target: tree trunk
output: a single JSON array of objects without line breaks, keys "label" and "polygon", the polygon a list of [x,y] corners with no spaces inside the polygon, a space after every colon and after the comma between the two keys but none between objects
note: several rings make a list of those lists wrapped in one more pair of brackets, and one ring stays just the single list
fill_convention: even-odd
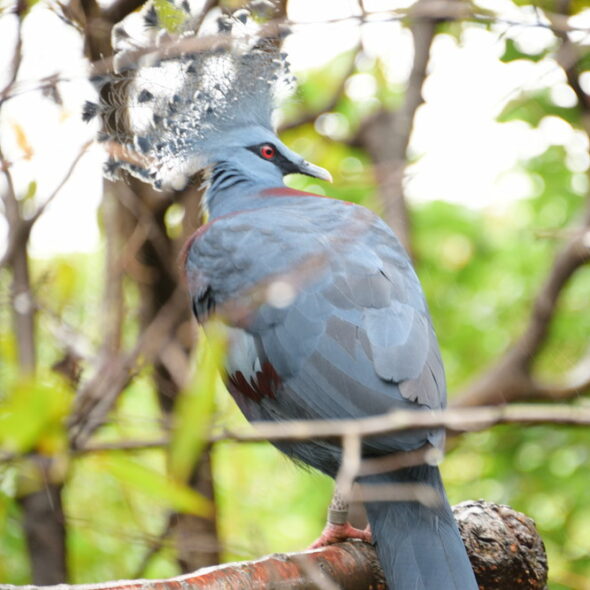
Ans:
[{"label": "tree trunk", "polygon": [[[181,281],[179,274],[178,254],[184,242],[198,225],[198,218],[195,214],[195,204],[200,202],[200,192],[193,187],[177,193],[157,193],[149,185],[130,178],[130,185],[136,198],[136,214],[138,226],[145,222],[145,215],[149,216],[149,232],[138,253],[139,273],[134,277],[140,289],[141,299],[141,323],[143,328],[149,326],[159,311],[174,294]],[[170,417],[178,396],[187,384],[190,371],[191,354],[195,344],[189,302],[170,331],[160,355],[155,359],[153,377],[161,408],[166,418]],[[170,532],[177,549],[177,559],[182,571],[187,572],[219,563],[219,544],[215,520],[184,513],[175,513],[170,516]],[[206,449],[194,469],[188,485],[214,501],[213,482],[209,449]],[[165,221],[166,212],[174,201],[185,206],[185,216],[195,216],[184,220],[182,236],[175,241],[168,234]]]},{"label": "tree trunk", "polygon": [[[34,584],[45,585],[57,584],[66,582],[68,578],[65,541],[66,537],[65,522],[61,496],[62,484],[49,482],[50,461],[38,461],[40,478],[43,483],[41,487],[20,497],[19,502],[23,510],[23,524],[31,566],[32,580]],[[39,482],[34,482],[36,488]]]}]

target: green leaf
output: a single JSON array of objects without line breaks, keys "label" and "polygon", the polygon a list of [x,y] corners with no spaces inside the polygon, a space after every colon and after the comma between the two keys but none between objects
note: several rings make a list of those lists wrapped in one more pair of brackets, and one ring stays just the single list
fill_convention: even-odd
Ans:
[{"label": "green leaf", "polygon": [[544,117],[552,115],[562,118],[573,126],[580,127],[581,123],[581,114],[578,106],[566,108],[555,105],[551,98],[549,89],[544,89],[529,96],[522,96],[508,103],[502,112],[498,117],[498,122],[507,122],[515,120],[522,120],[528,123],[536,128]]},{"label": "green leaf", "polygon": [[183,11],[177,8],[168,0],[154,0],[154,7],[156,11],[159,22],[167,31],[174,33],[179,31],[185,21],[186,15]]},{"label": "green leaf", "polygon": [[37,191],[37,182],[33,180],[29,182],[26,192],[22,198],[22,201],[26,201],[33,198],[35,195]]},{"label": "green leaf", "polygon": [[186,485],[174,479],[134,461],[129,460],[121,454],[112,454],[104,455],[101,461],[105,470],[122,483],[130,486],[154,498],[164,502],[176,510],[190,513],[207,518],[213,516],[213,506],[210,500]]},{"label": "green leaf", "polygon": [[21,379],[10,389],[7,396],[0,405],[0,448],[10,452],[25,453],[34,449],[51,454],[64,448],[66,439],[64,423],[69,410],[72,393],[65,380],[52,375],[30,379]]},{"label": "green leaf", "polygon": [[179,481],[187,481],[197,461],[207,442],[215,404],[215,394],[218,377],[218,368],[222,363],[226,347],[226,341],[223,329],[213,324],[208,327],[206,340],[202,338],[197,372],[192,386],[181,394],[176,405],[174,415],[174,427],[170,448],[170,471]]}]

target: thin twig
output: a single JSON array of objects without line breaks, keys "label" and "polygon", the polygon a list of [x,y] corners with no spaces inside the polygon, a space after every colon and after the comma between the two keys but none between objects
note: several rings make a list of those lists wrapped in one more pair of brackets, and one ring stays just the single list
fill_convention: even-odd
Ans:
[{"label": "thin twig", "polygon": [[[63,177],[56,187],[43,203],[42,203],[30,217],[26,218],[20,217],[19,211],[18,202],[14,193],[14,188],[8,170],[9,165],[0,150],[0,162],[9,182],[9,188],[8,197],[10,204],[10,226],[11,230],[9,236],[8,245],[0,262],[0,268],[6,265],[12,258],[16,249],[22,247],[23,241],[27,241],[34,225],[49,205],[55,198],[69,179],[80,160],[92,143],[92,141],[87,141],[81,148]],[[18,222],[15,222],[14,215],[14,210],[17,212]]]},{"label": "thin twig", "polygon": [[361,437],[356,433],[345,432],[342,441],[342,461],[336,479],[335,487],[342,496],[344,501],[348,503],[350,502],[353,484],[360,470],[362,449],[361,442]]},{"label": "thin twig", "polygon": [[[374,436],[415,429],[445,428],[457,432],[477,432],[500,424],[590,426],[590,407],[552,404],[514,404],[506,406],[472,407],[448,409],[428,412],[399,410],[388,414],[353,420],[322,420],[271,422],[257,422],[252,428],[229,431],[207,437],[210,443],[232,441],[253,443],[284,440],[337,439],[347,436]],[[100,452],[127,450],[149,450],[169,445],[169,438],[160,438],[149,441],[117,441],[102,443],[87,443],[72,450],[73,455]],[[365,459],[358,470],[360,476],[422,463],[421,458],[430,463],[432,458],[419,449],[408,453],[407,459],[393,455],[374,461]],[[14,453],[5,453],[0,456],[0,461],[16,460],[21,456]]]},{"label": "thin twig", "polygon": [[22,20],[20,15],[17,15],[18,20],[17,37],[16,44],[11,63],[9,78],[7,83],[0,93],[0,106],[10,95],[16,81],[22,60]]}]

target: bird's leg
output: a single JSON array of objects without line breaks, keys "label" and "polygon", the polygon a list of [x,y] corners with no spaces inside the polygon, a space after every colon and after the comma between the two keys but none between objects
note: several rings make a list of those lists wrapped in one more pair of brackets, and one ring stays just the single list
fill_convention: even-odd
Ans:
[{"label": "bird's leg", "polygon": [[373,542],[369,525],[363,530],[353,527],[348,521],[348,514],[349,504],[342,494],[335,490],[334,494],[328,509],[327,522],[319,538],[310,545],[309,549],[316,549],[321,547],[351,539],[358,539],[369,543]]}]

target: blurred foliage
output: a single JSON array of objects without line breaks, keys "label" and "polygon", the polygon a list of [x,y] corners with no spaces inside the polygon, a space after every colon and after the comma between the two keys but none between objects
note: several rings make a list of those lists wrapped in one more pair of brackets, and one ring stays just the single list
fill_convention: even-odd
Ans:
[{"label": "blurred foliage", "polygon": [[544,118],[550,115],[553,115],[566,121],[573,126],[579,126],[581,122],[580,110],[577,106],[568,108],[555,104],[551,97],[551,93],[549,89],[544,89],[537,92],[533,95],[518,98],[508,103],[499,118],[499,122],[507,122],[517,120],[521,120],[526,122],[536,128]]},{"label": "blurred foliage", "polygon": [[177,8],[171,3],[164,0],[154,0],[154,6],[159,22],[166,30],[173,33],[178,32],[186,19],[186,14],[184,11]]},{"label": "blurred foliage", "polygon": [[[178,573],[173,546],[166,540],[142,573],[137,571],[145,555],[159,538],[173,507],[205,513],[209,505],[184,485],[191,465],[201,451],[209,430],[245,424],[212,369],[221,354],[221,340],[215,338],[207,353],[199,351],[199,367],[176,408],[171,450],[112,451],[67,457],[64,421],[73,397],[72,386],[46,370],[30,381],[19,379],[9,305],[0,305],[0,452],[60,456],[68,529],[68,550],[72,582],[90,582],[134,576],[163,577]],[[413,207],[412,217],[417,268],[426,292],[443,351],[450,391],[457,391],[495,360],[523,329],[535,295],[567,231],[581,214],[587,189],[586,172],[573,169],[563,146],[551,145],[542,154],[518,163],[518,170],[530,180],[531,194],[504,210],[479,210],[438,201]],[[590,510],[587,499],[590,434],[580,429],[537,427],[500,427],[454,440],[442,470],[452,503],[473,497],[508,504],[534,518],[549,552],[552,590],[587,588],[590,577]],[[291,464],[270,445],[223,443],[214,446],[213,463],[218,519],[226,560],[253,558],[269,552],[300,550],[320,533],[333,484],[326,477]],[[369,76],[377,91],[365,100],[351,100],[345,93],[332,112],[285,135],[286,142],[305,157],[332,171],[335,181],[329,194],[377,209],[373,176],[368,155],[339,141],[351,136],[364,116],[381,106],[396,107],[402,95],[400,88],[388,87],[379,61],[364,61],[352,76]],[[49,367],[61,359],[63,328],[72,325],[90,344],[99,342],[103,251],[90,255],[71,255],[33,261],[34,287],[39,306],[38,330],[40,367]],[[590,268],[579,272],[562,297],[549,339],[535,371],[557,381],[588,348],[590,314],[584,312],[590,299]],[[0,462],[0,580],[20,585],[30,581],[18,499],[30,467],[25,457]],[[163,437],[165,431],[148,367],[139,373],[122,394],[107,424],[96,433],[93,443]],[[298,98],[284,110],[285,120],[324,107],[351,65],[350,52],[320,70],[302,76]],[[499,121],[522,121],[535,128],[548,116],[559,118],[574,128],[581,128],[579,109],[556,105],[548,88],[508,103]],[[526,53],[507,37],[502,60],[544,60],[548,52]],[[306,177],[290,178],[291,186],[324,194],[325,187]],[[125,342],[134,343],[138,318],[131,312],[125,326]],[[126,309],[137,309],[139,296],[135,286],[125,285]],[[9,275],[0,270],[0,302],[9,302]],[[32,179],[27,193],[34,198],[36,185]],[[461,36],[457,23],[450,26]]]},{"label": "blurred foliage", "polygon": [[527,53],[522,50],[514,39],[507,38],[505,44],[505,50],[500,60],[506,63],[519,59],[526,59],[530,61],[537,62],[545,58],[548,54],[550,50],[546,49],[533,53]]}]

